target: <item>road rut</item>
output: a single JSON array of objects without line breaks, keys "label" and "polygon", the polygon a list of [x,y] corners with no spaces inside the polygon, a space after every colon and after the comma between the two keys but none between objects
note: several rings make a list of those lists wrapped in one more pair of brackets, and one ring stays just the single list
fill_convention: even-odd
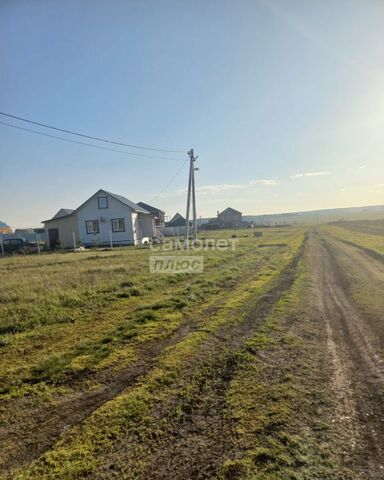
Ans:
[{"label": "road rut", "polygon": [[[369,324],[351,299],[345,274],[338,259],[342,248],[328,236],[313,234],[309,243],[315,303],[318,312],[327,332],[327,346],[334,373],[332,387],[337,403],[334,420],[339,426],[344,442],[345,462],[359,478],[384,479],[384,419],[382,414],[384,407],[384,364],[376,336]],[[378,266],[371,271],[380,271],[382,265]]]}]

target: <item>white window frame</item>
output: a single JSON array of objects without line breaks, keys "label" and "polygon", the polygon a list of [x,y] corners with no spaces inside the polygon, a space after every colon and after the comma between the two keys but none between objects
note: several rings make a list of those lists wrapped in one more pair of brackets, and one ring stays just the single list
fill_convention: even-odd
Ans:
[{"label": "white window frame", "polygon": [[[99,196],[101,197],[97,197],[98,204],[98,208],[101,209],[108,209],[109,207],[108,201],[108,197],[106,196]],[[105,206],[102,206],[100,201],[102,201],[105,200]]]},{"label": "white window frame", "polygon": [[[123,218],[114,218],[116,219],[111,219],[111,225],[113,234],[114,233],[118,233],[125,232],[125,219]],[[119,223],[119,222],[121,222],[120,226]],[[117,223],[117,227],[116,225]],[[123,228],[120,228],[121,227]]]},{"label": "white window frame", "polygon": [[[86,222],[85,220],[86,229],[86,233],[89,234],[98,234],[99,232],[99,224],[98,220],[87,220]],[[96,229],[95,227],[96,225]]]}]

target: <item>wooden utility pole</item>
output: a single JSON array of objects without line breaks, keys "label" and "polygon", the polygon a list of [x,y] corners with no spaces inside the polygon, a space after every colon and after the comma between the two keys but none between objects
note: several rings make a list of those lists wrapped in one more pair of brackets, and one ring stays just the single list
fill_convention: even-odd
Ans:
[{"label": "wooden utility pole", "polygon": [[188,250],[189,235],[190,227],[189,222],[190,224],[190,214],[191,196],[192,198],[193,208],[194,228],[197,235],[197,225],[196,212],[195,189],[194,173],[195,169],[194,164],[195,160],[193,148],[188,153],[190,160],[189,176],[188,185],[187,203],[186,218],[186,231],[184,248]]}]

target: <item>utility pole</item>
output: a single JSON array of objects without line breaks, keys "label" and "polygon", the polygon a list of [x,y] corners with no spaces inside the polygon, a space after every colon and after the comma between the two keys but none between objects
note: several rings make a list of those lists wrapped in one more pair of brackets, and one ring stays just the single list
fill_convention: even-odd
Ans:
[{"label": "utility pole", "polygon": [[39,255],[40,253],[40,242],[39,235],[40,234],[36,233],[36,237],[37,249]]},{"label": "utility pole", "polygon": [[[195,183],[195,172],[199,169],[194,167],[193,169],[192,184],[192,197],[193,217],[193,223],[194,231],[193,236],[195,243],[197,240],[197,219],[196,204]],[[195,156],[194,161],[198,158],[196,157]]]},{"label": "utility pole", "polygon": [[184,248],[188,250],[189,234],[190,226],[189,226],[191,197],[192,195],[193,205],[194,226],[197,232],[196,206],[195,197],[195,191],[194,184],[195,186],[194,177],[194,163],[196,159],[194,156],[194,152],[192,148],[188,153],[190,160],[189,176],[188,185],[187,203],[186,218],[186,231]]}]

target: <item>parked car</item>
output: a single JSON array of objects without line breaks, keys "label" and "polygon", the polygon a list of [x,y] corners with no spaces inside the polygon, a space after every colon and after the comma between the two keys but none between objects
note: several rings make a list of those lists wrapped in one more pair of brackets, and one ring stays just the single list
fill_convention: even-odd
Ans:
[{"label": "parked car", "polygon": [[9,239],[5,239],[3,242],[3,247],[4,253],[20,253],[24,254],[29,253],[34,253],[38,251],[38,247],[36,242],[29,242],[22,238],[13,238]]}]

